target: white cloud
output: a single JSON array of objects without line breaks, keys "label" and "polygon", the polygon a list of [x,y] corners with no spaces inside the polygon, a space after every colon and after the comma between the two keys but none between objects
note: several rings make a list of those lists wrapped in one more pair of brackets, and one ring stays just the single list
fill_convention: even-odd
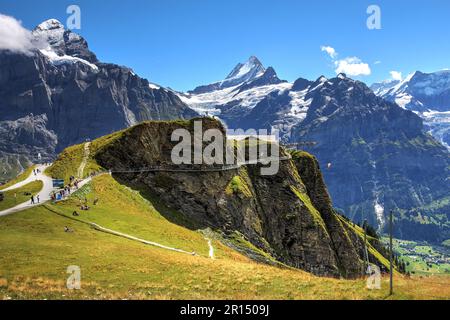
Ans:
[{"label": "white cloud", "polygon": [[381,64],[381,61],[378,60],[373,63],[376,65]]},{"label": "white cloud", "polygon": [[366,76],[371,74],[371,70],[369,65],[366,63],[362,62],[359,58],[355,57],[349,57],[347,58],[334,61],[336,68],[335,70],[336,74],[343,73],[350,76]]},{"label": "white cloud", "polygon": [[19,21],[12,17],[0,14],[0,50],[8,50],[14,52],[19,52],[27,54],[30,54],[34,46],[32,42],[32,37],[31,32],[23,27]]},{"label": "white cloud", "polygon": [[327,46],[322,46],[321,49],[322,51],[327,53],[332,59],[335,59],[337,57],[337,53],[335,49],[333,47]]},{"label": "white cloud", "polygon": [[360,58],[354,57],[349,57],[342,59],[337,59],[338,54],[336,50],[332,47],[328,46],[322,46],[320,51],[326,52],[332,59],[335,66],[335,70],[336,74],[343,73],[349,76],[366,76],[371,74],[371,70],[369,64],[362,62]]},{"label": "white cloud", "polygon": [[401,81],[402,79],[402,73],[397,71],[390,71],[390,74],[393,80],[396,80]]}]

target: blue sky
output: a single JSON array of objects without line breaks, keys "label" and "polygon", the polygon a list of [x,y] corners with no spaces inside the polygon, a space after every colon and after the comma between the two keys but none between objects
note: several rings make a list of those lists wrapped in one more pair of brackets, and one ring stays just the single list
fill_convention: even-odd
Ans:
[{"label": "blue sky", "polygon": [[[321,75],[331,77],[335,75],[336,64],[326,53],[321,51],[321,46],[332,46],[338,53],[335,61],[349,57],[356,57],[370,66],[371,75],[354,77],[369,83],[390,78],[390,71],[399,71],[405,76],[410,72],[417,70],[429,72],[450,68],[450,43],[449,39],[450,23],[450,1],[442,0],[417,1],[413,0],[367,1],[363,0],[315,1],[286,0],[282,1],[250,0],[229,0],[225,1],[207,0],[94,0],[76,1],[54,0],[0,0],[0,13],[12,16],[21,21],[26,28],[31,29],[44,20],[54,17],[64,23],[67,19],[66,9],[69,4],[77,4],[81,7],[82,29],[76,31],[86,38],[91,48],[101,60],[129,66],[138,74],[154,82],[180,90],[187,90],[199,85],[223,79],[239,61],[244,61],[251,55],[255,55],[267,66],[273,66],[281,78],[292,81],[300,77],[315,79]],[[381,9],[382,30],[370,30],[366,27],[367,7],[376,3]]]}]

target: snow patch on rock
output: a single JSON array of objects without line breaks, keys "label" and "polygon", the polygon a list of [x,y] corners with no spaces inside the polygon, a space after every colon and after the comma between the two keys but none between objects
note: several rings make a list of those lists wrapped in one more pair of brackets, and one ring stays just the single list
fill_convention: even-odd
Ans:
[{"label": "snow patch on rock", "polygon": [[67,55],[62,55],[60,56],[50,48],[46,48],[48,49],[43,49],[39,50],[53,65],[58,66],[64,64],[70,64],[81,63],[86,65],[90,67],[93,71],[97,72],[99,70],[97,66],[85,60],[80,58]]}]

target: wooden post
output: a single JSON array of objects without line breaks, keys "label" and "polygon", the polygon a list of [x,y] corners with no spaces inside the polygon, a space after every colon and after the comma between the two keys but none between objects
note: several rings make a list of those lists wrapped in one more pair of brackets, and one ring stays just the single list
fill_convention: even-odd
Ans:
[{"label": "wooden post", "polygon": [[366,274],[368,265],[367,266],[368,261],[367,246],[367,220],[364,220],[364,226],[363,224],[364,230],[364,264],[364,274],[365,272]]},{"label": "wooden post", "polygon": [[390,210],[390,233],[389,231],[390,235],[390,295],[394,294],[393,293],[393,210]]}]

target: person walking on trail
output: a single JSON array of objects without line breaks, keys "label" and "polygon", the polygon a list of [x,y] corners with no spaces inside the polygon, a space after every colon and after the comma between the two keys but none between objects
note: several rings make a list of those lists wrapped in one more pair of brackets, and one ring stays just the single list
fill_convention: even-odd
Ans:
[{"label": "person walking on trail", "polygon": [[32,194],[31,199],[31,204],[35,204],[34,196]]},{"label": "person walking on trail", "polygon": [[39,205],[40,201],[40,197],[38,193],[37,198],[37,202]]}]

